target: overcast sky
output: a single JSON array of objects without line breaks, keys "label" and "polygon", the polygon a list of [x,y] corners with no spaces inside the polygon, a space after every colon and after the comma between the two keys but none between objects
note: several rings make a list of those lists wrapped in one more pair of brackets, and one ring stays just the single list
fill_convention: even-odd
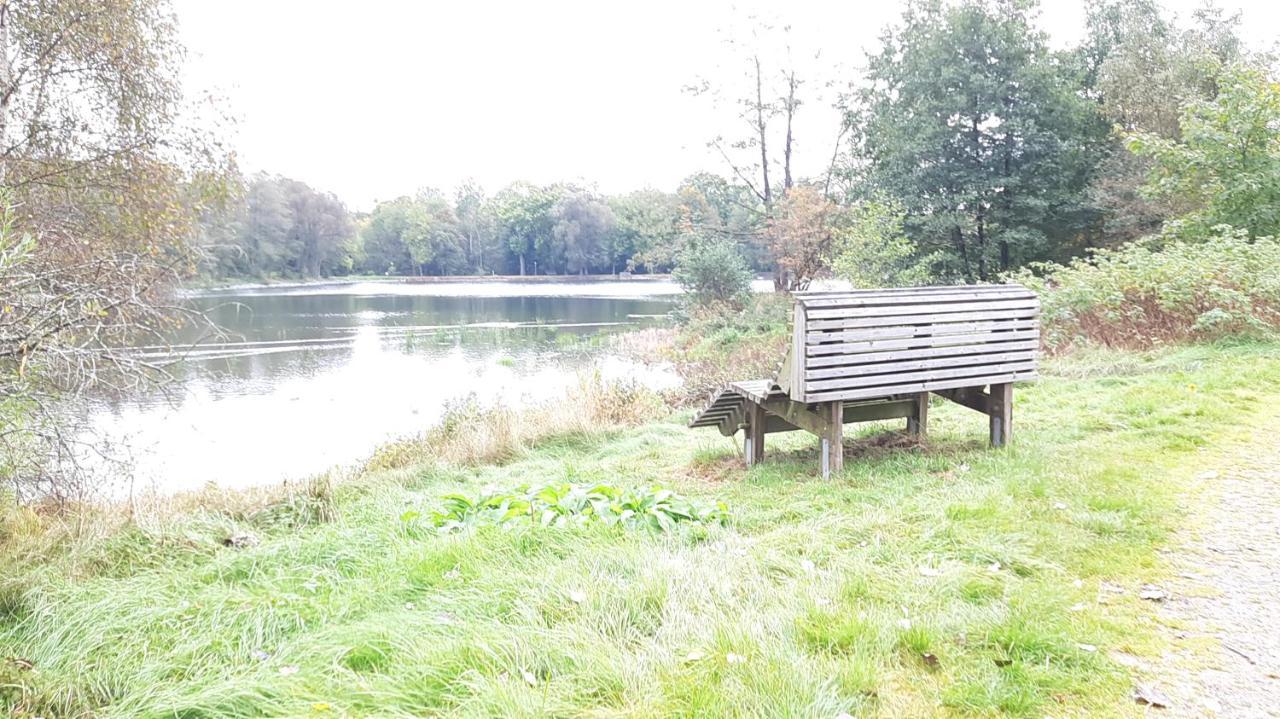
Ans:
[{"label": "overcast sky", "polygon": [[[243,170],[281,173],[335,193],[356,210],[428,186],[449,189],[472,177],[491,192],[512,181],[582,180],[611,193],[646,187],[672,189],[682,177],[699,170],[726,171],[705,143],[718,134],[736,134],[732,110],[681,91],[701,77],[737,79],[743,69],[730,62],[722,33],[754,13],[791,26],[792,45],[806,67],[816,99],[801,109],[796,162],[800,175],[818,173],[830,156],[836,120],[824,82],[854,80],[866,48],[875,48],[881,29],[900,14],[896,2],[742,2],[649,0],[645,2],[490,2],[482,0],[439,2],[285,0],[175,0],[189,56],[185,79],[190,94],[210,92],[223,98],[234,122],[230,137]],[[1219,2],[1220,7],[1243,12],[1246,40],[1260,48],[1276,41],[1280,5],[1273,0]],[[1077,41],[1084,21],[1078,0],[1049,0],[1042,5],[1041,23],[1059,47]],[[1165,0],[1181,16],[1188,16],[1199,0]]]}]

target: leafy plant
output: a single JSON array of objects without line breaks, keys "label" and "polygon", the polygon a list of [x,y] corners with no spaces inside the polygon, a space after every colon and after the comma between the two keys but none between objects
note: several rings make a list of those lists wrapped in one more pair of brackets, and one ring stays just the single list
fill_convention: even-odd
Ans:
[{"label": "leafy plant", "polygon": [[[533,487],[520,487],[510,490],[487,490],[475,498],[456,493],[444,496],[442,510],[430,514],[430,519],[437,529],[448,532],[476,525],[501,525],[525,520],[540,526],[570,526],[596,522],[632,529],[643,528],[670,532],[678,523],[723,524],[728,520],[728,509],[723,502],[701,503],[661,488],[625,489],[606,484],[586,485],[566,482]],[[401,522],[414,523],[421,517],[417,512],[406,512]]]},{"label": "leafy plant", "polygon": [[1045,342],[1051,350],[1089,343],[1115,347],[1148,347],[1158,343],[1183,340],[1211,340],[1229,336],[1264,335],[1280,329],[1280,241],[1270,237],[1248,238],[1245,230],[1219,225],[1206,240],[1175,241],[1157,250],[1139,241],[1114,250],[1101,250],[1067,265],[1045,264],[1035,266],[1036,274],[1025,270],[1014,277],[1041,295]]},{"label": "leafy plant", "polygon": [[678,257],[672,276],[685,292],[685,304],[695,307],[726,305],[736,308],[744,306],[750,297],[752,275],[740,251],[732,241],[724,239],[691,235]]}]

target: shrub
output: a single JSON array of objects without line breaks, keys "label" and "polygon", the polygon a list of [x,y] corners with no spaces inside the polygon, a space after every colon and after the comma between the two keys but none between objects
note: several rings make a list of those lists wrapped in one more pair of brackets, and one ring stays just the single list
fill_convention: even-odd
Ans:
[{"label": "shrub", "polygon": [[1036,274],[1024,270],[1012,278],[1040,292],[1045,346],[1054,351],[1089,342],[1110,347],[1142,348],[1173,341],[1217,339],[1232,336],[1268,334],[1280,328],[1280,241],[1267,236],[1250,240],[1244,231],[1220,225],[1206,241],[1174,241],[1157,250],[1140,241],[1112,250],[1098,250],[1090,257],[1066,265],[1046,264],[1035,266]]},{"label": "shrub", "polygon": [[[444,499],[444,509],[431,514],[432,525],[443,531],[455,531],[471,525],[482,524],[500,525],[516,521],[529,521],[541,526],[566,526],[595,522],[632,529],[641,528],[669,531],[678,523],[721,524],[727,520],[727,507],[722,503],[698,503],[664,488],[623,489],[607,484],[587,485],[568,483],[558,483],[533,488],[519,487],[509,491],[488,490],[474,499],[462,494],[449,494]],[[419,513],[411,511],[400,516],[403,523],[418,522]]]},{"label": "shrub", "polygon": [[737,308],[745,305],[750,296],[752,275],[744,259],[735,244],[729,240],[703,237],[690,237],[679,255],[672,276],[685,292],[684,302],[687,308],[727,305]]}]

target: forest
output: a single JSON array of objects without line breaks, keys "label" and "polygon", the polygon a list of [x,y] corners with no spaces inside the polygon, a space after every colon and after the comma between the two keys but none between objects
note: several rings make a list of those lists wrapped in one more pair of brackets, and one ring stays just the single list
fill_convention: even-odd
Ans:
[{"label": "forest", "polygon": [[[606,195],[587,185],[514,183],[491,194],[471,181],[450,192],[428,188],[376,205],[371,212],[350,212],[339,198],[291,178],[261,174],[238,180],[232,201],[206,213],[200,224],[203,275],[218,279],[364,275],[507,275],[669,272],[685,250],[704,241],[728,243],[753,271],[773,273],[780,289],[804,288],[812,278],[834,271],[862,284],[987,280],[1040,261],[1062,262],[1150,235],[1201,233],[1227,219],[1255,235],[1276,233],[1276,159],[1263,150],[1276,95],[1270,71],[1273,58],[1246,49],[1238,36],[1239,19],[1209,5],[1182,19],[1148,0],[1094,0],[1088,4],[1087,31],[1079,46],[1057,51],[1037,26],[1034,2],[911,3],[855,77],[843,78],[837,105],[842,121],[831,133],[837,140],[826,171],[812,178],[793,175],[793,158],[801,145],[792,121],[806,109],[811,78],[749,46],[739,52],[748,95],[731,98],[737,135],[708,142],[724,161],[720,167],[688,177],[676,187]],[[1256,125],[1237,148],[1215,131],[1251,121]],[[1221,188],[1225,206],[1205,207],[1203,194]],[[708,81],[692,94],[732,92]],[[803,138],[818,148],[827,138]]]}]

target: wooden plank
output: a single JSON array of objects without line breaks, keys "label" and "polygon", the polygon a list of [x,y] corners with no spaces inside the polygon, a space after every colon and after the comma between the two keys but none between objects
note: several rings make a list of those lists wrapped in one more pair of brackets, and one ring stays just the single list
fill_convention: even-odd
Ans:
[{"label": "wooden plank", "polygon": [[744,456],[748,467],[753,466],[763,461],[764,456],[765,412],[760,405],[752,403],[749,407],[746,416],[746,425],[744,433]]},{"label": "wooden plank", "polygon": [[808,363],[809,367],[828,367],[832,369],[807,370],[806,379],[819,378],[822,372],[843,372],[845,366],[856,367],[894,361],[921,358],[969,355],[1030,350],[1038,350],[1040,343],[1034,339],[1010,342],[993,342],[982,344],[947,346],[885,351],[864,352],[844,355],[809,358]]},{"label": "wooden plank", "polygon": [[809,312],[859,308],[870,309],[893,307],[908,307],[914,305],[936,305],[956,303],[982,303],[1000,301],[1024,301],[1038,297],[1033,292],[1019,289],[1000,292],[982,293],[968,292],[875,296],[854,296],[802,299],[798,300]]},{"label": "wooden plank", "polygon": [[946,304],[927,302],[886,306],[858,306],[834,308],[811,308],[807,310],[807,316],[810,320],[874,317],[892,314],[898,315],[917,314],[934,314],[946,312],[959,312],[993,310],[1013,310],[1039,307],[1039,300],[1033,296],[1020,298],[1002,298],[989,301],[962,301]]},{"label": "wooden plank", "polygon": [[912,413],[907,420],[907,430],[908,434],[922,439],[927,433],[929,398],[929,392],[919,392],[910,402]]},{"label": "wooden plank", "polygon": [[[908,400],[882,402],[844,402],[844,423],[886,420],[910,417],[914,411],[913,401]],[[766,433],[776,433],[802,430],[801,428],[788,423],[780,417],[769,414],[766,418],[765,429]]]},{"label": "wooden plank", "polygon": [[810,390],[818,390],[819,380],[852,376],[862,376],[958,366],[1035,361],[1037,354],[1036,350],[1025,350],[1020,352],[990,353],[967,353],[959,355],[917,360],[907,360],[872,364],[839,366],[834,368],[808,371],[805,376]]},{"label": "wooden plank", "polygon": [[828,343],[860,341],[870,339],[886,339],[906,337],[920,337],[924,338],[937,337],[955,334],[967,334],[1003,330],[1038,328],[1038,320],[1033,318],[990,321],[920,325],[906,325],[838,331],[820,332],[809,332],[806,337],[809,355],[828,354]]},{"label": "wooden plank", "polygon": [[1006,446],[1011,440],[1012,435],[1011,428],[1012,421],[1013,387],[1012,383],[993,383],[990,388],[990,444],[997,448]]},{"label": "wooden plank", "polygon": [[937,390],[936,393],[955,403],[984,414],[990,414],[990,397],[979,388],[973,387],[962,387],[958,388]]},{"label": "wooden plank", "polygon": [[820,436],[829,432],[829,420],[819,413],[809,410],[804,403],[783,397],[775,397],[764,402],[763,406],[766,411],[781,418],[790,424],[799,427]]},{"label": "wooden plank", "polygon": [[946,335],[937,337],[878,339],[847,343],[809,347],[810,358],[806,362],[806,366],[819,366],[812,362],[813,356],[821,355],[846,354],[884,349],[906,349],[927,346],[943,346],[974,345],[983,343],[1018,340],[1039,339],[1039,329],[1023,329],[1000,332],[989,332],[969,334]]},{"label": "wooden plank", "polygon": [[892,315],[888,314],[867,317],[821,320],[814,320],[807,323],[809,335],[819,331],[841,330],[871,327],[937,323],[1034,318],[1040,314],[1038,308],[1029,307],[1020,309],[959,312],[947,312],[919,315]]},{"label": "wooden plank", "polygon": [[944,370],[951,367],[976,367],[980,365],[1018,365],[1025,362],[1036,362],[1036,352],[1028,350],[1023,352],[1003,352],[980,354],[965,354],[955,357],[939,357],[931,359],[914,359],[914,361],[886,362],[875,365],[860,365],[836,367],[831,370],[816,370],[805,373],[809,391],[816,391],[823,388],[825,381],[837,381],[844,377],[859,377],[890,376],[922,370]]},{"label": "wooden plank", "polygon": [[932,391],[961,387],[974,387],[995,384],[1034,380],[1037,376],[1033,370],[1026,372],[1013,372],[987,376],[978,376],[941,380],[877,386],[808,394],[804,401],[808,403],[818,403],[828,401],[892,397],[924,391]]},{"label": "wooden plank", "polygon": [[843,468],[843,402],[836,400],[828,403],[820,410],[828,419],[828,431],[821,436],[821,468],[823,479],[828,481],[832,474],[841,472]]},{"label": "wooden plank", "polygon": [[1035,361],[1018,363],[999,363],[911,372],[892,373],[864,376],[845,377],[809,383],[810,392],[824,392],[838,389],[915,382],[924,382],[963,377],[1036,371]]},{"label": "wooden plank", "polygon": [[805,393],[805,352],[804,339],[807,331],[806,322],[806,309],[798,302],[793,309],[793,333],[791,350],[792,362],[790,381],[787,394],[791,397],[802,397]]},{"label": "wooden plank", "polygon": [[934,285],[930,286],[873,288],[846,290],[809,290],[792,293],[797,299],[813,299],[836,298],[868,296],[941,293],[970,292],[980,293],[1019,290],[1026,292],[1031,291],[1021,285],[1011,284],[965,285]]}]

